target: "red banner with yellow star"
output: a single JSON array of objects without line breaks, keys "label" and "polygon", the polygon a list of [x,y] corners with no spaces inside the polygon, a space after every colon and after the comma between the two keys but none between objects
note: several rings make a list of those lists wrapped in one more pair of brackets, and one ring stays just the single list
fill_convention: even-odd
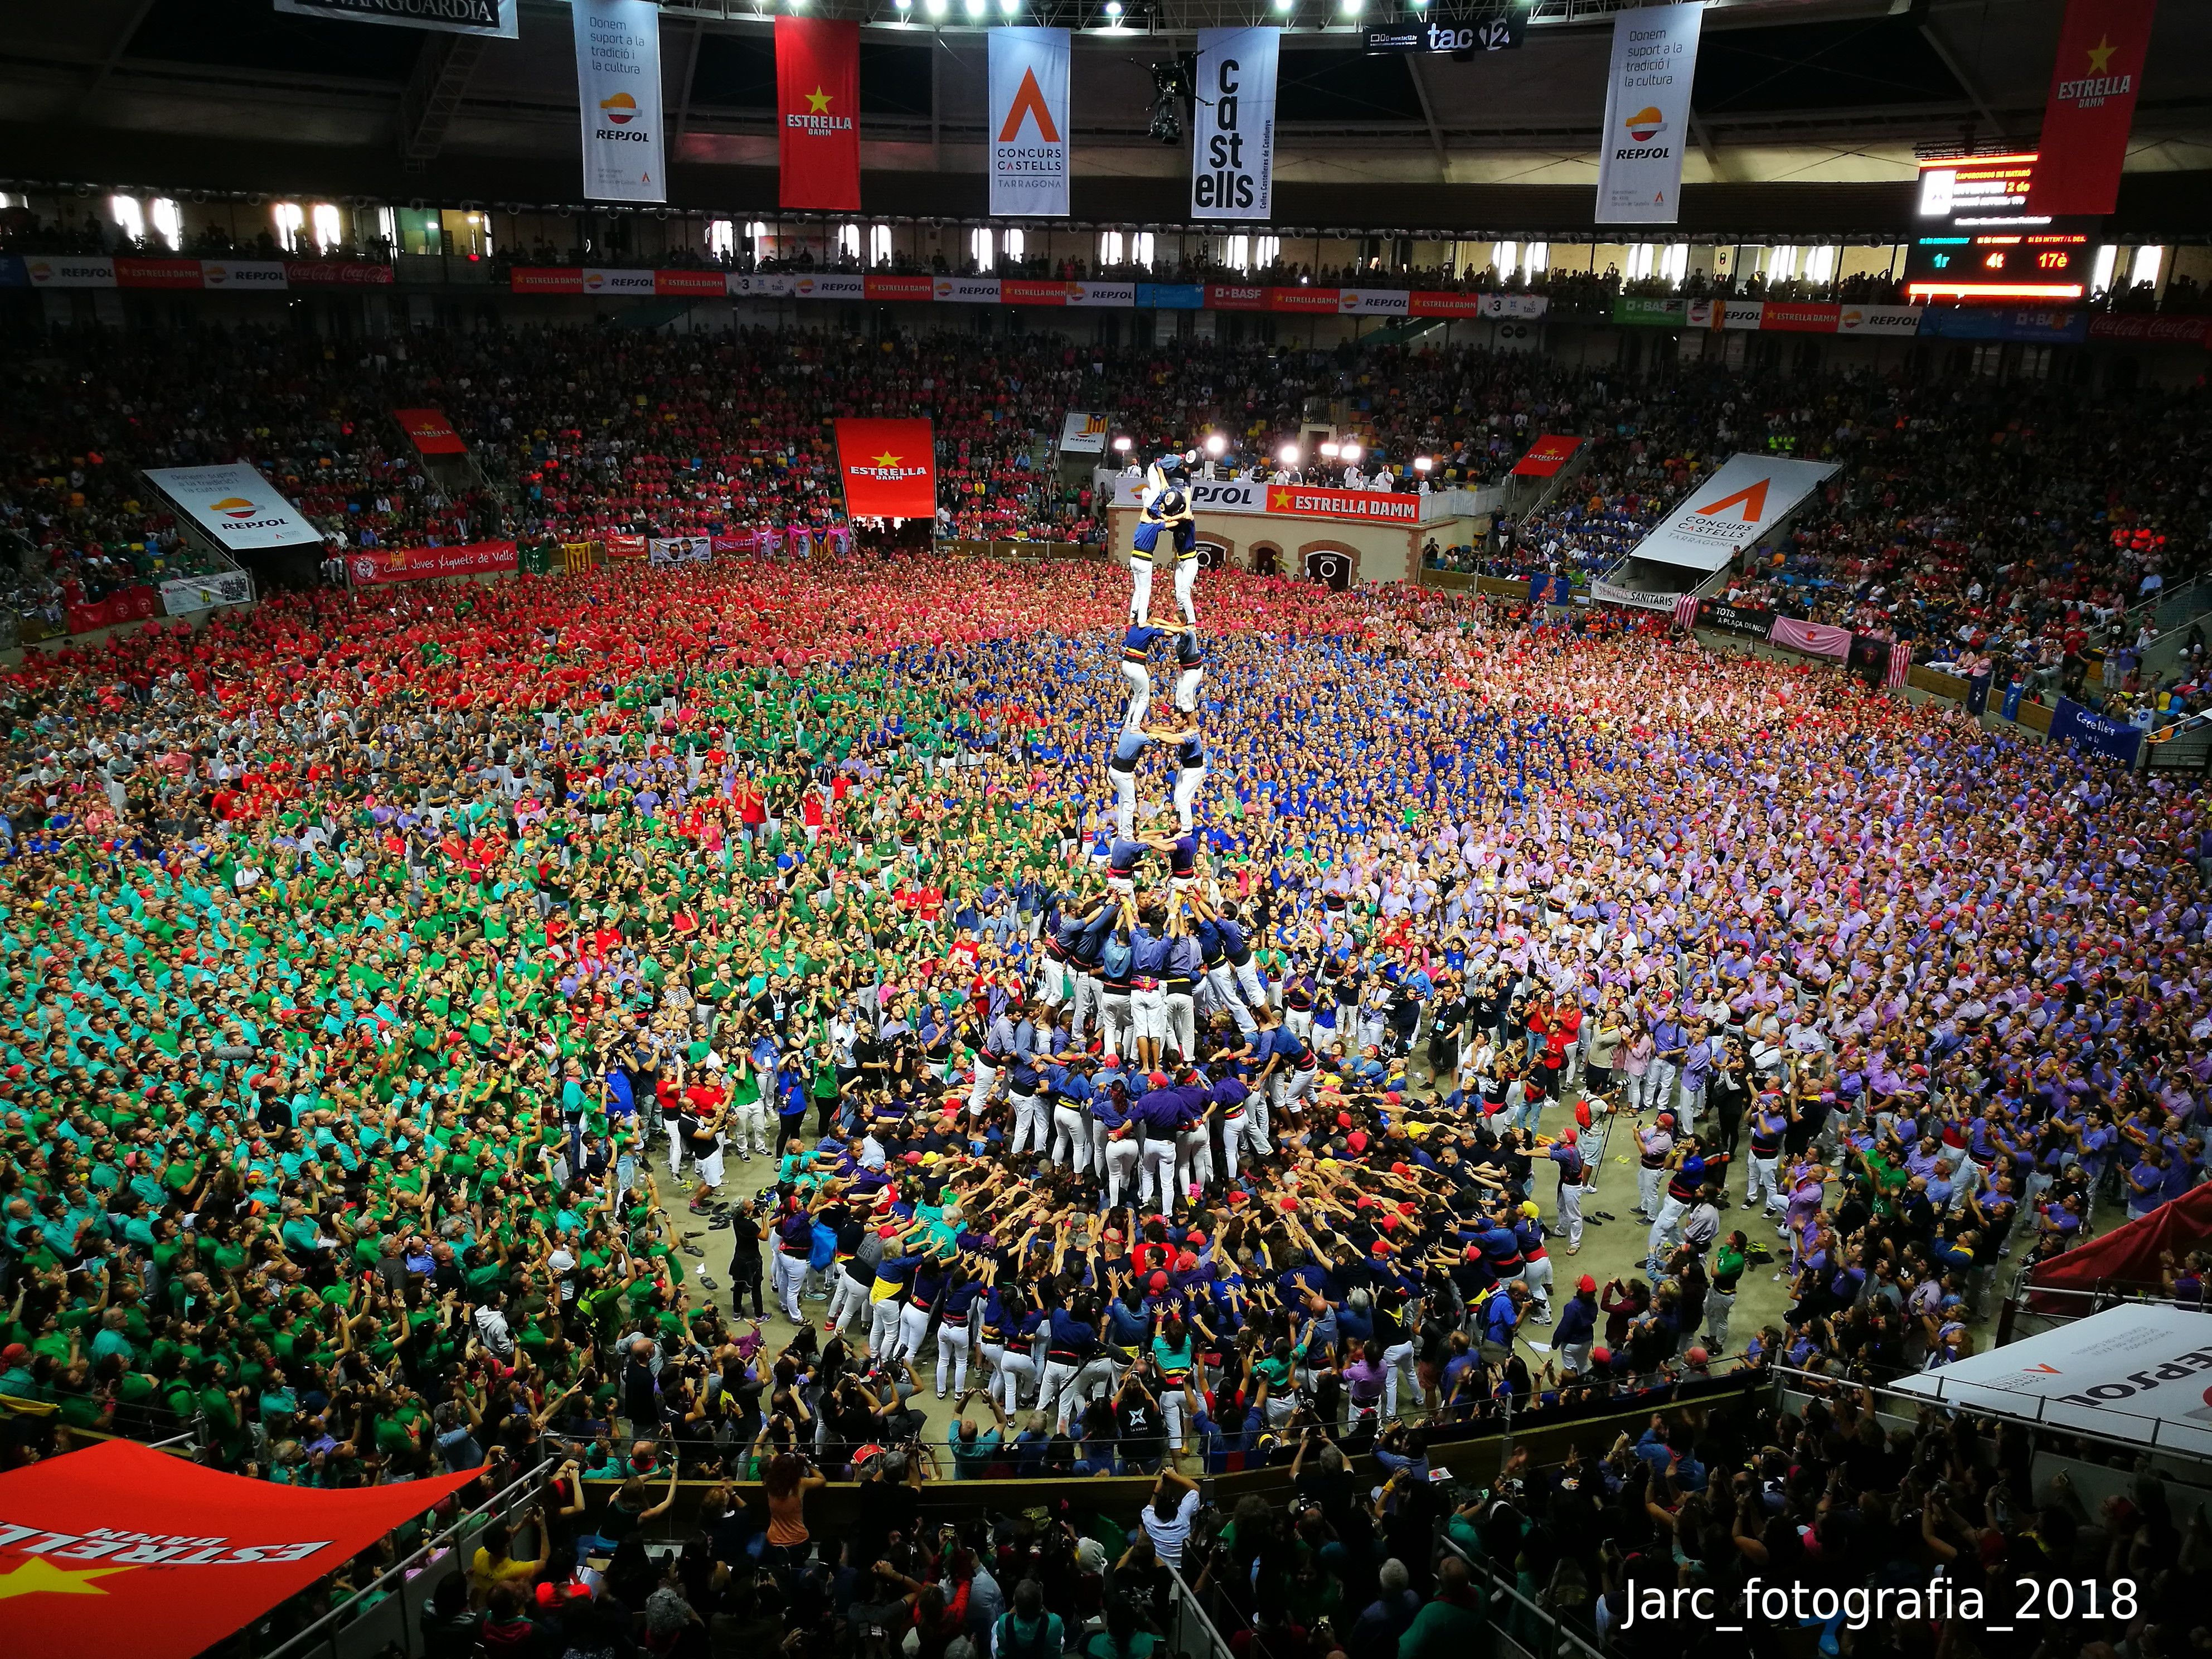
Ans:
[{"label": "red banner with yellow star", "polygon": [[2028,212],[2039,216],[2102,216],[2113,211],[2149,41],[2157,0],[2070,0],[2062,27],[2028,196]]},{"label": "red banner with yellow star", "polygon": [[835,423],[840,468],[848,517],[908,519],[933,517],[936,511],[932,422],[927,418],[913,419],[838,419]]},{"label": "red banner with yellow star", "polygon": [[0,1474],[0,1624],[13,1651],[46,1659],[186,1659],[211,1647],[337,1568],[388,1532],[477,1477],[472,1473],[358,1490],[325,1491],[285,1486],[222,1473],[131,1443],[115,1440]]},{"label": "red banner with yellow star", "polygon": [[780,205],[788,210],[858,210],[860,205],[860,171],[858,23],[829,19],[779,15],[775,21],[780,148]]}]

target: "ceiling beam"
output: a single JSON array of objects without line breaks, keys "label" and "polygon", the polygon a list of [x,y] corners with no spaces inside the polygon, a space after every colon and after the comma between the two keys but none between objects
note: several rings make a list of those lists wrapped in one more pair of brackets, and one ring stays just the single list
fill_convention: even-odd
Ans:
[{"label": "ceiling beam", "polygon": [[1929,19],[1920,23],[1919,33],[1946,70],[1952,75],[1983,119],[1988,123],[1994,135],[2001,138],[2006,136],[2005,125],[1996,115],[1975,80],[1969,76]]},{"label": "ceiling beam", "polygon": [[1404,58],[1416,93],[1420,108],[1437,161],[1440,181],[1449,182],[1447,155],[1443,133],[1436,117],[1420,67],[1420,53],[1412,53]]},{"label": "ceiling beam", "polygon": [[155,0],[139,0],[124,26],[118,33],[106,57],[95,68],[83,96],[88,98],[100,91],[119,64],[154,4]]},{"label": "ceiling beam", "polygon": [[677,118],[673,127],[674,137],[680,142],[688,130],[696,68],[706,25],[703,20],[695,21],[690,31],[679,84]]},{"label": "ceiling beam", "polygon": [[399,149],[404,163],[410,171],[419,170],[438,155],[485,45],[485,37],[432,31],[426,33],[409,81],[401,95],[398,115]]}]

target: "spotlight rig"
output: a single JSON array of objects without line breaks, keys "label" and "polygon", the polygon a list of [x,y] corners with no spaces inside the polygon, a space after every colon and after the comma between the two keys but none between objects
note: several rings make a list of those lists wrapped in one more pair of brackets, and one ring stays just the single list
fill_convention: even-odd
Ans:
[{"label": "spotlight rig", "polygon": [[1147,125],[1147,137],[1164,145],[1178,145],[1184,137],[1184,106],[1195,97],[1189,70],[1182,62],[1170,59],[1149,65],[1155,94]]}]

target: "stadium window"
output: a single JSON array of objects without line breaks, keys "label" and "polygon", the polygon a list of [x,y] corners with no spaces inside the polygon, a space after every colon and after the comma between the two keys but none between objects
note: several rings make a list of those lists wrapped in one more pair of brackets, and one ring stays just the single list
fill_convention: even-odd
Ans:
[{"label": "stadium window", "polygon": [[861,253],[860,228],[855,223],[848,223],[839,228],[836,235],[836,246],[839,257],[858,262]]},{"label": "stadium window", "polygon": [[1674,288],[1681,287],[1687,275],[1689,247],[1686,243],[1668,244],[1662,251],[1660,264],[1661,273]]},{"label": "stadium window", "polygon": [[279,202],[271,209],[276,239],[280,248],[288,252],[299,251],[300,238],[305,222],[305,213],[296,203]]},{"label": "stadium window", "polygon": [[1532,241],[1527,244],[1523,258],[1523,264],[1528,276],[1533,279],[1542,275],[1548,270],[1548,242]]},{"label": "stadium window", "polygon": [[1255,248],[1255,261],[1260,268],[1266,269],[1279,263],[1280,257],[1280,238],[1274,236],[1262,236],[1257,239]]},{"label": "stadium window", "polygon": [[733,256],[735,245],[735,228],[732,221],[726,219],[716,219],[708,221],[707,228],[707,246],[709,258],[726,258]]},{"label": "stadium window", "polygon": [[2120,249],[2117,245],[2107,244],[2100,247],[2094,264],[2090,290],[2093,296],[2110,292],[2114,280]]},{"label": "stadium window", "polygon": [[180,247],[182,229],[180,209],[173,198],[155,198],[149,204],[149,218],[155,234],[172,250]]},{"label": "stadium window", "polygon": [[987,228],[979,227],[970,231],[969,241],[969,258],[978,271],[988,272],[994,267],[994,244],[992,232]]},{"label": "stadium window", "polygon": [[2154,245],[2142,245],[2135,249],[2130,269],[2130,282],[2132,286],[2155,285],[2159,280],[2165,252],[2164,246]]},{"label": "stadium window", "polygon": [[1838,250],[1833,245],[1819,245],[1807,250],[1804,265],[1804,276],[1808,282],[1817,284],[1826,284],[1832,279],[1835,270]]},{"label": "stadium window", "polygon": [[1102,267],[1120,266],[1125,257],[1124,238],[1121,233],[1115,231],[1106,231],[1100,234],[1098,247],[1098,262]]},{"label": "stadium window", "polygon": [[1493,243],[1491,264],[1501,279],[1510,279],[1518,267],[1520,255],[1519,243],[1510,240],[1503,240]]},{"label": "stadium window", "polygon": [[388,250],[397,251],[398,247],[398,222],[394,210],[388,206],[377,209],[377,235]]},{"label": "stadium window", "polygon": [[1782,245],[1770,247],[1766,251],[1764,271],[1767,281],[1771,283],[1790,280],[1796,276],[1800,249],[1794,245]]},{"label": "stadium window", "polygon": [[125,239],[134,243],[145,240],[146,227],[142,205],[137,198],[119,194],[111,196],[109,203],[111,216]]},{"label": "stadium window", "polygon": [[1628,280],[1640,280],[1648,278],[1653,275],[1657,250],[1656,245],[1649,243],[1637,243],[1629,248],[1629,261],[1626,274]]},{"label": "stadium window", "polygon": [[1025,235],[1022,229],[1016,228],[1005,230],[1000,236],[1000,252],[1006,259],[1018,261],[1024,258]]},{"label": "stadium window", "polygon": [[1251,240],[1249,234],[1238,234],[1227,237],[1224,243],[1224,264],[1241,273],[1249,271],[1251,267]]},{"label": "stadium window", "polygon": [[869,233],[869,261],[872,265],[883,266],[890,264],[893,261],[892,234],[890,227],[885,223],[871,226]]},{"label": "stadium window", "polygon": [[319,252],[328,254],[343,242],[339,210],[335,204],[324,203],[313,205],[309,216],[312,233]]},{"label": "stadium window", "polygon": [[1148,271],[1152,267],[1155,255],[1155,234],[1149,232],[1139,232],[1132,234],[1130,240],[1132,263]]}]

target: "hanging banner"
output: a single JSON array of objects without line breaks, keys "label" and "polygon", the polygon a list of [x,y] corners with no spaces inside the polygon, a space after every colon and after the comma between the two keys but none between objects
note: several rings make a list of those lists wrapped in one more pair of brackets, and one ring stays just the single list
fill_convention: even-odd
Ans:
[{"label": "hanging banner", "polygon": [[1511,470],[1513,475],[1548,478],[1554,476],[1571,459],[1584,441],[1577,435],[1541,434]]},{"label": "hanging banner", "polygon": [[582,125],[583,192],[586,199],[658,204],[665,203],[658,6],[650,0],[574,0],[572,13]]},{"label": "hanging banner", "polygon": [[513,40],[518,38],[519,0],[274,0],[278,13],[331,20],[385,24],[429,30]]},{"label": "hanging banner", "polygon": [[859,27],[856,21],[781,15],[774,21],[780,149],[779,203],[785,209],[852,211],[860,207],[859,112]]},{"label": "hanging banner", "polygon": [[1110,432],[1111,416],[1103,412],[1071,410],[1065,416],[1060,447],[1064,453],[1103,454]]},{"label": "hanging banner", "polygon": [[2157,0],[2068,0],[2028,191],[2027,211],[2033,216],[2102,216],[2113,212],[2134,111],[2148,52]]},{"label": "hanging banner", "polygon": [[1689,492],[1674,513],[1632,550],[1632,556],[1710,572],[1720,568],[1793,510],[1820,483],[1837,470],[1836,465],[1739,453],[1702,484]]},{"label": "hanging banner", "polygon": [[1919,332],[1922,307],[1905,305],[1873,304],[1844,304],[1838,315],[1837,331],[1839,334],[1860,334],[1893,337],[1910,337]]},{"label": "hanging banner", "polygon": [[354,586],[360,587],[448,578],[514,573],[518,568],[518,544],[512,541],[483,541],[433,547],[362,550],[346,554],[349,575]]},{"label": "hanging banner", "polygon": [[648,562],[655,566],[708,562],[714,550],[714,538],[705,536],[655,538],[648,539]]},{"label": "hanging banner", "polygon": [[465,454],[466,447],[440,409],[425,408],[395,410],[392,414],[415,448],[422,454]]},{"label": "hanging banner", "polygon": [[205,260],[201,262],[202,286],[208,290],[252,291],[276,292],[287,290],[289,286],[285,262],[278,261]]},{"label": "hanging banner", "polygon": [[1065,216],[1069,211],[1070,143],[1069,94],[1071,51],[1068,29],[1004,26],[988,30],[989,211],[995,216]]},{"label": "hanging banner", "polygon": [[1771,609],[1764,606],[1730,604],[1723,600],[1709,599],[1698,602],[1697,626],[1742,638],[1763,641],[1769,640],[1778,615]]},{"label": "hanging banner", "polygon": [[1199,220],[1263,221],[1272,218],[1272,167],[1280,31],[1271,27],[1200,29],[1195,79],[1196,102],[1193,123],[1192,216]]},{"label": "hanging banner", "polygon": [[1772,644],[1838,662],[1845,661],[1852,647],[1853,636],[1849,630],[1830,624],[1808,622],[1784,617],[1776,618],[1767,636]]},{"label": "hanging banner", "polygon": [[935,514],[933,428],[929,419],[848,419],[835,421],[836,443],[848,517],[930,518]]},{"label": "hanging banner", "polygon": [[1671,224],[1677,222],[1684,151],[1688,137],[1692,89],[1704,10],[1699,0],[1617,13],[1607,88],[1595,217],[1596,223]]},{"label": "hanging banner", "polygon": [[345,1490],[289,1486],[222,1473],[128,1441],[112,1440],[0,1474],[0,1585],[10,1645],[40,1659],[183,1659],[218,1647],[275,1607],[343,1566],[394,1528],[481,1476],[481,1470]]},{"label": "hanging banner", "polygon": [[248,463],[223,465],[145,470],[143,476],[226,550],[234,551],[318,544],[323,536]]},{"label": "hanging banner", "polygon": [[1268,484],[1262,510],[1271,514],[1340,518],[1364,520],[1413,524],[1422,521],[1424,497],[1413,494]]},{"label": "hanging banner", "polygon": [[27,285],[39,288],[77,289],[112,289],[118,285],[113,258],[104,256],[31,255],[24,256],[24,267]]},{"label": "hanging banner", "polygon": [[224,570],[166,580],[160,584],[159,593],[165,615],[173,616],[252,602],[253,596],[252,579],[241,570]]},{"label": "hanging banner", "polygon": [[2123,720],[2114,720],[2063,696],[2058,701],[2050,722],[2049,735],[2053,740],[2064,740],[2108,756],[2132,767],[2140,751],[2142,730]]}]

